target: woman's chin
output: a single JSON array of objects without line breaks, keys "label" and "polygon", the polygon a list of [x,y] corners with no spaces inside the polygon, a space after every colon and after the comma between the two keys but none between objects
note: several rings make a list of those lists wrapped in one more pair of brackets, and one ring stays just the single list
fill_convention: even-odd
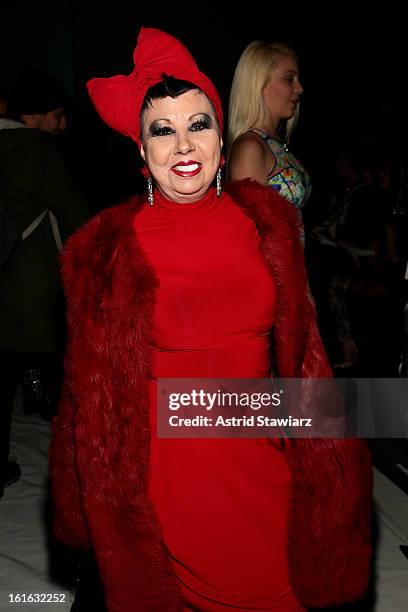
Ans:
[{"label": "woman's chin", "polygon": [[176,201],[182,201],[187,203],[191,203],[195,202],[199,200],[204,196],[206,192],[199,190],[201,191],[184,193],[182,192],[177,192],[174,197],[173,199]]},{"label": "woman's chin", "polygon": [[186,179],[188,180],[178,182],[172,186],[172,190],[175,195],[175,199],[177,199],[177,196],[188,197],[194,197],[198,199],[206,193],[210,186],[210,184],[204,184],[201,182],[195,181],[192,179]]}]

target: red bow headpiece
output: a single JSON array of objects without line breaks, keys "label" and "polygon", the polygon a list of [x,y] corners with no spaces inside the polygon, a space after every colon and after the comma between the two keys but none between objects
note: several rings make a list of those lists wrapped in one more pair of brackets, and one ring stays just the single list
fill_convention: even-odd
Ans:
[{"label": "red bow headpiece", "polygon": [[101,118],[113,129],[135,140],[140,148],[140,113],[144,98],[148,89],[161,80],[163,74],[194,83],[206,94],[211,101],[217,114],[221,132],[223,121],[222,108],[219,96],[213,84],[198,68],[193,58],[184,45],[171,35],[154,28],[141,28],[133,57],[135,68],[129,76],[119,75],[108,78],[95,78],[89,81],[87,85],[90,96]]}]

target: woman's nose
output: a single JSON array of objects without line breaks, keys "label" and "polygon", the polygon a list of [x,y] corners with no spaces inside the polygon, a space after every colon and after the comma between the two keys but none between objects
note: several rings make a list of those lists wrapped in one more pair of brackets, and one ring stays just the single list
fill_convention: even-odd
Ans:
[{"label": "woman's nose", "polygon": [[194,150],[195,148],[194,144],[189,132],[182,133],[181,135],[180,133],[176,143],[175,149],[175,153],[183,154],[184,155]]},{"label": "woman's nose", "polygon": [[301,95],[303,93],[304,89],[300,81],[298,80],[297,79],[296,88],[296,93],[297,95]]}]

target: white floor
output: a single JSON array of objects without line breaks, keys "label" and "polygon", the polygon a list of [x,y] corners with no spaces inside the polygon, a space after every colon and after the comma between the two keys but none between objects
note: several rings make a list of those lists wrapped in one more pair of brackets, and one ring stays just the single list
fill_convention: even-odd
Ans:
[{"label": "white floor", "polygon": [[[5,490],[4,496],[0,501],[0,612],[9,612],[19,610],[57,611],[64,612],[69,610],[72,594],[67,593],[65,605],[57,603],[45,603],[27,606],[10,602],[10,593],[61,593],[65,589],[50,578],[45,515],[45,506],[47,483],[47,454],[50,435],[50,426],[39,418],[25,416],[17,404],[13,421],[12,440],[12,455],[17,457],[22,469],[22,477],[19,482]],[[376,601],[371,610],[377,612],[408,612],[408,561],[400,551],[399,544],[408,545],[408,497],[382,474],[375,471],[375,504],[379,535],[375,559],[375,585]]]},{"label": "white floor", "polygon": [[22,476],[19,482],[5,489],[4,497],[0,499],[0,612],[31,610],[52,612],[57,611],[64,612],[69,611],[72,595],[66,592],[66,603],[42,603],[29,606],[10,602],[10,593],[40,594],[63,593],[65,588],[50,579],[46,522],[45,518],[48,480],[47,457],[50,434],[50,424],[35,416],[26,416],[19,407],[21,403],[17,402],[13,421],[11,445],[11,456],[17,457],[22,471]]}]

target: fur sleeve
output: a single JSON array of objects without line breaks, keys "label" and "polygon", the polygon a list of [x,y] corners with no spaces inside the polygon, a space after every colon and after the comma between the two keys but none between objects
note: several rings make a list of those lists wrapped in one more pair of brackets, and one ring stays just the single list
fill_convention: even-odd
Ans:
[{"label": "fur sleeve", "polygon": [[49,454],[51,484],[53,500],[53,529],[56,539],[73,548],[86,549],[90,547],[88,530],[84,518],[77,472],[76,467],[74,427],[75,423],[75,409],[67,378],[65,378],[63,391],[58,414],[53,423],[52,430],[52,439]]},{"label": "fur sleeve", "polygon": [[77,463],[78,459],[77,428],[79,405],[78,399],[84,393],[82,387],[92,380],[89,375],[95,360],[92,355],[92,340],[93,333],[91,326],[94,320],[86,310],[91,300],[99,299],[92,290],[93,281],[92,257],[95,257],[94,237],[106,212],[102,213],[73,235],[66,244],[61,257],[63,282],[67,309],[67,332],[68,338],[67,349],[64,361],[64,377],[63,390],[58,412],[52,427],[52,437],[49,454],[50,472],[53,502],[54,533],[56,538],[72,548],[90,548],[89,533],[84,514],[82,496]]}]

